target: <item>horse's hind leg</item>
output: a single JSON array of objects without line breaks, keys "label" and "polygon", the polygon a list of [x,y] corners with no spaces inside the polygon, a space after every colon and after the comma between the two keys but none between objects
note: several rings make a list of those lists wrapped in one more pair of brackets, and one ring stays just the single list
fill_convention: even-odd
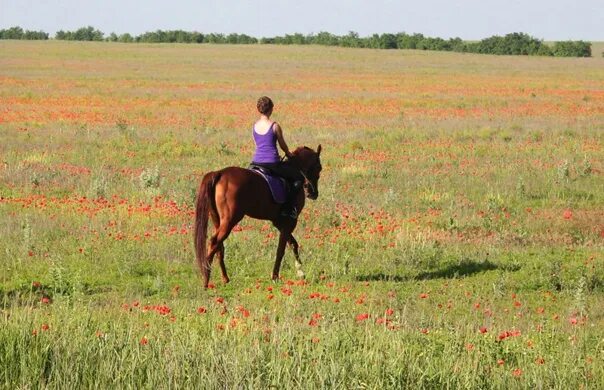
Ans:
[{"label": "horse's hind leg", "polygon": [[225,283],[228,283],[229,281],[224,260],[224,247],[223,243],[228,237],[234,226],[243,218],[241,217],[229,219],[225,218],[220,220],[219,225],[216,230],[216,232],[210,239],[208,250],[208,257],[210,264],[215,254],[218,254],[219,263],[221,270],[222,278]]},{"label": "horse's hind leg", "polygon": [[292,249],[295,259],[295,263],[296,273],[299,278],[303,278],[305,275],[302,269],[302,264],[299,257],[299,246],[296,240],[292,234],[289,235],[288,243],[289,245]]},{"label": "horse's hind leg", "polygon": [[[225,251],[224,247],[224,243],[217,244],[217,249],[215,253],[218,257],[220,267],[223,281],[224,283],[228,283],[229,281],[224,260]],[[211,264],[213,260],[214,254],[211,250],[211,245],[217,241],[220,224],[220,220],[218,215],[214,210],[210,213],[215,229],[215,234],[211,237],[210,242],[210,248],[209,253],[211,253],[211,257],[208,258],[209,263]]]},{"label": "horse's hind leg", "polygon": [[224,260],[225,249],[224,248],[224,243],[220,243],[217,253],[223,281],[224,283],[228,283],[230,280],[227,274],[227,272]]}]

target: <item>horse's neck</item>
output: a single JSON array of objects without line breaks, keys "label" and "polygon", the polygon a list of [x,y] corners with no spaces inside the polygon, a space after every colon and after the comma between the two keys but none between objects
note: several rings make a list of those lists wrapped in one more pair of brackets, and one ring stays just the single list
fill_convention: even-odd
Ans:
[{"label": "horse's neck", "polygon": [[298,156],[294,156],[294,157],[289,159],[288,162],[289,165],[298,170],[303,170],[302,163],[302,162]]}]

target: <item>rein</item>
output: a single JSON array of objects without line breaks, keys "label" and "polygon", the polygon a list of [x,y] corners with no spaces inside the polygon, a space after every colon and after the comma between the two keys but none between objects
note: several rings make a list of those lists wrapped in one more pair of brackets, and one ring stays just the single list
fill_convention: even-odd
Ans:
[{"label": "rein", "polygon": [[316,190],[312,183],[308,178],[305,173],[301,170],[299,170],[300,173],[304,178],[306,182],[310,186],[313,193],[316,193]]},{"label": "rein", "polygon": [[[305,180],[306,183],[310,186],[313,193],[316,193],[316,188],[308,178],[306,174],[304,173],[302,169],[298,169],[299,173],[302,175]],[[280,160],[285,161],[285,156]],[[290,162],[292,161],[288,157],[287,161]]]}]

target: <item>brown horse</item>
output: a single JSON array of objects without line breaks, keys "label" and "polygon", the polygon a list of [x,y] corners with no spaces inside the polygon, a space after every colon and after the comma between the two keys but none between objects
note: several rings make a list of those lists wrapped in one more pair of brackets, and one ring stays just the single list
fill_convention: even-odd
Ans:
[{"label": "brown horse", "polygon": [[[268,185],[259,174],[240,167],[228,167],[218,171],[209,172],[205,175],[200,185],[197,196],[194,235],[197,261],[203,276],[204,288],[208,287],[210,276],[210,269],[214,256],[218,255],[223,281],[229,283],[224,260],[224,242],[238,222],[246,215],[252,218],[271,221],[280,233],[275,263],[272,274],[272,280],[278,279],[286,244],[292,246],[298,276],[303,277],[297,243],[292,233],[296,226],[298,220],[280,215],[280,205],[274,202]],[[318,198],[318,181],[322,167],[320,161],[321,145],[319,145],[316,152],[306,147],[297,148],[287,163],[298,169],[304,178],[304,192],[300,191],[294,201],[297,211],[301,212],[305,204],[305,196],[313,200]],[[208,217],[211,217],[215,230],[206,248]]]}]

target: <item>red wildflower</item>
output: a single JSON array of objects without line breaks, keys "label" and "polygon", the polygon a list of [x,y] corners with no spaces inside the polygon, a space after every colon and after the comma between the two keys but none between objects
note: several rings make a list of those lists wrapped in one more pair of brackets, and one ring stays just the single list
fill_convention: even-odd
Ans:
[{"label": "red wildflower", "polygon": [[488,330],[485,326],[481,326],[479,329],[480,333],[484,334],[488,332]]},{"label": "red wildflower", "polygon": [[540,357],[536,359],[535,362],[535,363],[539,365],[543,365],[545,362],[543,358],[541,357]]},{"label": "red wildflower", "polygon": [[142,337],[140,340],[140,345],[147,345],[148,343],[148,339],[146,337]]},{"label": "red wildflower", "polygon": [[224,303],[224,298],[222,297],[216,297],[215,300],[216,303],[220,304]]},{"label": "red wildflower", "polygon": [[497,362],[497,363],[499,366],[503,366],[505,362],[504,361],[503,359],[499,359]]},{"label": "red wildflower", "polygon": [[41,299],[41,303],[46,304],[50,303],[50,298],[46,297],[42,297]]},{"label": "red wildflower", "polygon": [[429,295],[426,293],[421,293],[419,296],[419,298],[424,299],[428,298]]},{"label": "red wildflower", "polygon": [[46,324],[42,324],[41,326],[41,330],[45,331],[49,330],[49,325],[45,323]]},{"label": "red wildflower", "polygon": [[573,215],[572,211],[570,209],[566,209],[563,213],[563,218],[567,220],[571,219]]},{"label": "red wildflower", "polygon": [[41,283],[39,281],[36,281],[32,282],[32,287],[35,288],[39,288],[41,287]]},{"label": "red wildflower", "polygon": [[356,320],[360,322],[361,321],[367,320],[370,316],[368,313],[361,313],[363,314],[359,314],[356,316]]},{"label": "red wildflower", "polygon": [[519,368],[518,368],[514,370],[513,369],[512,373],[514,377],[520,377],[522,375],[523,371]]},{"label": "red wildflower", "polygon": [[394,314],[394,310],[392,308],[388,308],[387,310],[386,308],[385,314],[386,316],[390,316]]},{"label": "red wildflower", "polygon": [[573,325],[576,325],[578,321],[576,317],[572,317],[569,319],[569,323]]},{"label": "red wildflower", "polygon": [[268,300],[272,300],[274,297],[274,295],[273,294],[269,294],[267,297]]},{"label": "red wildflower", "polygon": [[197,309],[197,313],[202,314],[203,314],[207,312],[207,309],[206,308],[202,306],[203,307],[198,307]]},{"label": "red wildflower", "polygon": [[288,296],[290,296],[291,295],[293,291],[289,288],[285,287],[284,286],[281,290],[282,293]]}]

